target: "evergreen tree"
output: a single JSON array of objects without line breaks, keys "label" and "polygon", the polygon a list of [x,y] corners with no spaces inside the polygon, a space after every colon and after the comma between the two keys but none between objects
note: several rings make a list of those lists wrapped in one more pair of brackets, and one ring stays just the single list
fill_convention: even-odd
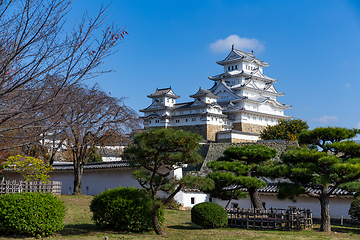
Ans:
[{"label": "evergreen tree", "polygon": [[308,129],[309,128],[307,122],[300,119],[279,119],[277,124],[273,126],[268,126],[261,132],[260,137],[263,140],[278,140],[297,141],[298,139],[299,134],[303,131]]},{"label": "evergreen tree", "polygon": [[102,154],[100,153],[98,153],[98,148],[95,146],[93,146],[91,150],[90,156],[89,158],[89,162],[103,162],[102,158]]},{"label": "evergreen tree", "polygon": [[237,199],[247,196],[240,189],[246,187],[254,208],[264,209],[262,203],[258,194],[257,189],[267,186],[265,182],[257,178],[257,169],[258,165],[270,160],[276,156],[277,150],[268,147],[264,145],[252,145],[247,145],[239,147],[235,146],[231,146],[224,151],[224,156],[215,161],[209,163],[206,165],[214,171],[207,176],[215,182],[215,188],[207,192],[211,194],[211,196],[225,200]]},{"label": "evergreen tree", "polygon": [[[205,183],[210,184],[204,178],[192,176],[186,176],[181,179],[169,179],[170,175],[178,168],[182,168],[184,164],[198,163],[201,159],[199,152],[199,142],[203,139],[198,134],[181,130],[175,130],[171,128],[163,129],[157,129],[151,128],[134,136],[133,142],[124,152],[125,159],[127,159],[132,167],[138,169],[134,172],[134,176],[146,192],[151,196],[154,201],[152,213],[153,227],[156,233],[161,235],[165,235],[159,223],[158,216],[158,210],[161,206],[161,204],[170,202],[176,194],[186,186],[197,187]],[[167,198],[163,199],[159,203],[158,194],[159,191],[163,191],[169,194]]]},{"label": "evergreen tree", "polygon": [[[320,201],[321,209],[321,224],[320,231],[331,232],[329,200],[335,189],[341,184],[354,182],[360,178],[360,145],[350,140],[360,133],[360,129],[349,129],[337,127],[326,127],[324,128],[317,128],[305,131],[299,135],[299,143],[308,145],[310,148],[302,148],[292,149],[283,154],[281,158],[281,162],[277,162],[261,167],[259,170],[262,174],[276,178],[284,177],[290,180],[288,183],[279,184],[279,189],[278,198],[282,199],[289,198],[294,200],[301,194],[306,194],[310,197],[316,198]],[[315,193],[307,188],[310,187],[320,189],[320,193]]]}]

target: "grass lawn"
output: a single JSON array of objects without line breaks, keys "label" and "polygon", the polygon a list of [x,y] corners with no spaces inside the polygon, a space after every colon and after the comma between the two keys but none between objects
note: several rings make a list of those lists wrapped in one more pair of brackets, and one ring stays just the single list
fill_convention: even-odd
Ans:
[{"label": "grass lawn", "polygon": [[[44,238],[47,239],[87,239],[91,240],[96,239],[104,239],[107,235],[109,240],[116,239],[207,239],[255,239],[259,240],[266,239],[360,239],[360,226],[332,226],[332,233],[328,234],[319,232],[319,226],[315,225],[313,229],[300,231],[284,231],[262,230],[250,230],[234,228],[212,229],[208,229],[204,230],[191,223],[190,211],[167,210],[165,214],[165,222],[163,228],[167,235],[165,236],[158,236],[153,232],[137,234],[133,233],[125,233],[99,230],[93,224],[91,220],[92,215],[89,209],[89,205],[93,196],[59,196],[63,200],[67,208],[67,212],[65,220],[65,227],[63,231],[55,236]],[[34,238],[24,238],[20,236],[1,236],[0,239],[36,239]]]}]

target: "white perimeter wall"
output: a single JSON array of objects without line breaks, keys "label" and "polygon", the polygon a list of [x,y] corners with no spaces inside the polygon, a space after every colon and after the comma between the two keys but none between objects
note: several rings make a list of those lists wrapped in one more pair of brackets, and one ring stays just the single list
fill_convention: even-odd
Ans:
[{"label": "white perimeter wall", "polygon": [[[309,197],[299,197],[296,203],[290,200],[279,200],[276,196],[268,195],[260,195],[261,201],[266,203],[265,207],[268,208],[274,207],[275,208],[287,208],[290,206],[296,206],[296,208],[304,208],[312,210],[313,217],[321,217],[320,203],[318,199]],[[330,198],[330,213],[331,217],[341,218],[342,214],[345,218],[350,218],[348,212],[350,205],[354,198],[344,198],[338,197],[336,198]],[[231,208],[231,203],[237,203],[239,208],[252,208],[250,198],[244,198],[246,199],[232,200],[229,205]],[[223,201],[218,199],[213,199],[213,203],[214,202],[224,207],[227,205],[227,201]]]},{"label": "white perimeter wall", "polygon": [[[103,171],[105,170],[90,171],[84,170],[83,176],[81,180],[82,184],[82,193],[88,195],[97,195],[104,191],[108,189],[116,188],[120,186],[125,187],[135,187],[140,188],[139,183],[133,178],[132,173],[132,169],[123,169],[121,170],[117,169],[115,170],[111,170]],[[50,181],[62,181],[62,194],[73,194],[74,178],[74,173],[71,171],[67,172],[52,172],[50,175]]]}]

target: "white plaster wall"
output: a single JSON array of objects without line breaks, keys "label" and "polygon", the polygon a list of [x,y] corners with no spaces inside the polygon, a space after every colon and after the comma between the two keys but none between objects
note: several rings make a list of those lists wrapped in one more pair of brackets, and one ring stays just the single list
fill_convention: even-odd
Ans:
[{"label": "white plaster wall", "polygon": [[[278,208],[282,208],[286,209],[290,206],[296,206],[296,208],[302,208],[311,209],[314,217],[321,217],[321,213],[320,204],[319,200],[315,198],[305,197],[299,197],[296,203],[290,200],[279,200],[276,196],[266,195],[260,195],[261,200],[266,204],[266,208],[272,208],[270,207]],[[342,198],[330,198],[330,213],[331,217],[341,218],[342,214],[345,218],[350,218],[348,212],[350,205],[354,198]],[[243,198],[245,199],[233,200],[230,202],[229,207],[231,207],[231,203],[237,203],[239,208],[252,208],[250,198]],[[212,200],[221,206],[226,207],[227,201],[216,199]]]},{"label": "white plaster wall", "polygon": [[223,133],[219,133],[218,132],[217,137],[220,141],[220,139],[238,139],[247,140],[256,141],[260,139],[258,138],[260,137],[251,135],[238,133],[232,132],[225,132]]},{"label": "white plaster wall", "polygon": [[[115,169],[117,170],[103,171],[89,171],[85,170],[81,181],[82,183],[82,193],[88,195],[97,195],[103,191],[121,186],[124,187],[135,187],[140,188],[139,183],[133,178],[131,169],[123,170]],[[74,176],[72,171],[67,172],[54,172],[50,173],[50,181],[62,181],[62,194],[73,194],[73,186]]]},{"label": "white plaster wall", "polygon": [[269,104],[261,104],[259,107],[259,111],[265,113],[277,115],[279,114],[275,111],[280,109],[277,109]]},{"label": "white plaster wall", "polygon": [[[192,207],[198,203],[207,202],[209,201],[209,199],[208,195],[200,192],[184,192],[182,191],[177,194],[176,195],[174,198],[178,203],[182,203],[184,207]],[[194,198],[194,204],[191,204],[191,198]]]}]

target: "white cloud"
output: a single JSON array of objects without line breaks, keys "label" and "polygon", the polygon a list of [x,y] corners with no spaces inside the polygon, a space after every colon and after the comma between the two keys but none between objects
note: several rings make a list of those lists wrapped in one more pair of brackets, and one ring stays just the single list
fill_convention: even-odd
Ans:
[{"label": "white cloud", "polygon": [[356,126],[355,128],[359,128],[360,130],[360,121]]},{"label": "white cloud", "polygon": [[213,43],[210,44],[210,49],[214,52],[220,53],[224,52],[228,52],[232,45],[234,44],[235,48],[243,50],[253,50],[256,52],[260,52],[264,51],[265,48],[264,43],[254,38],[252,39],[246,38],[242,38],[237,35],[231,35],[224,39],[217,40]]},{"label": "white cloud", "polygon": [[350,87],[350,83],[348,83],[344,85],[340,88],[349,88]]},{"label": "white cloud", "polygon": [[334,122],[338,122],[339,120],[337,116],[325,116],[321,117],[317,119],[313,119],[313,121],[319,122],[323,124],[328,124]]}]

